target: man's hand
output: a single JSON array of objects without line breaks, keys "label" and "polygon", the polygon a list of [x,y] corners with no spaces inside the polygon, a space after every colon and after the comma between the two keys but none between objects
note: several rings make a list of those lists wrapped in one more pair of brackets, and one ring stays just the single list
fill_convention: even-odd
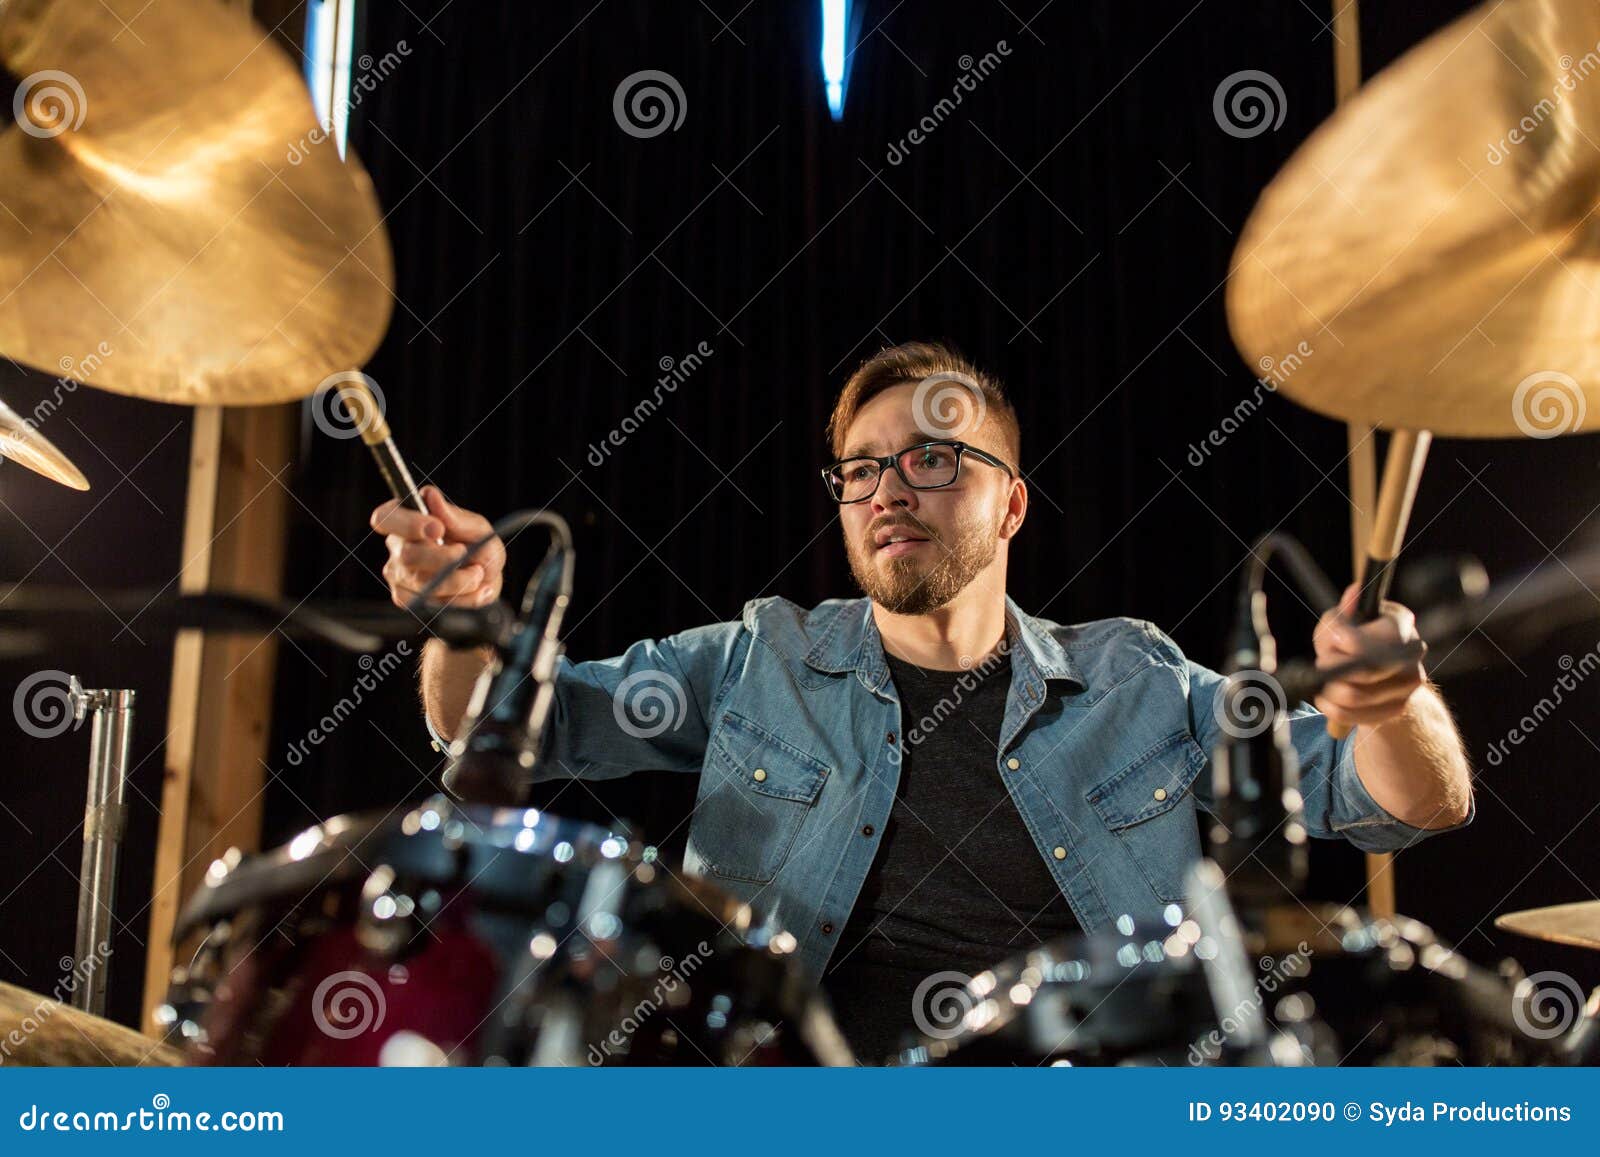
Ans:
[{"label": "man's hand", "polygon": [[[382,570],[394,603],[403,608],[442,570],[465,554],[467,546],[491,532],[493,526],[480,514],[452,505],[435,486],[424,486],[421,493],[430,514],[421,514],[392,500],[377,507],[369,517],[372,530],[386,536],[389,557]],[[506,554],[503,544],[497,537],[474,556],[473,562],[452,575],[430,598],[435,603],[469,607],[485,606],[499,597]]]},{"label": "man's hand", "polygon": [[[1376,726],[1403,715],[1416,692],[1427,683],[1421,659],[1413,663],[1399,664],[1352,675],[1327,685],[1315,699],[1315,706],[1333,722],[1353,727],[1357,725]],[[1368,647],[1410,642],[1418,639],[1413,612],[1398,603],[1385,601],[1379,618],[1361,625],[1348,621],[1356,606],[1357,588],[1354,584],[1345,589],[1339,609],[1322,615],[1313,635],[1317,668],[1335,667],[1357,656]]]}]

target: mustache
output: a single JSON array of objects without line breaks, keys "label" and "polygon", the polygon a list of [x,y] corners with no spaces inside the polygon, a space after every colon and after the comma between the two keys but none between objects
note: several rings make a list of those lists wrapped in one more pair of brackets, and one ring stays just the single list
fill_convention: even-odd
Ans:
[{"label": "mustache", "polygon": [[901,516],[881,518],[869,525],[862,539],[863,544],[869,551],[876,548],[876,537],[879,532],[886,530],[901,530],[914,532],[936,543],[943,541],[937,531],[913,515],[907,514]]}]

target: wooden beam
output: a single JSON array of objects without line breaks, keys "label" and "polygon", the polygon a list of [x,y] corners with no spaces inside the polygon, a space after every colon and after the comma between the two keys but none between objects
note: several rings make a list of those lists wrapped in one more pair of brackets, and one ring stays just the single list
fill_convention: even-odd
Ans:
[{"label": "wooden beam", "polygon": [[[141,1029],[155,1033],[152,1013],[165,998],[174,958],[172,935],[180,908],[198,888],[210,863],[231,846],[256,851],[260,842],[265,760],[272,706],[276,651],[273,637],[213,636],[184,630],[176,639],[165,749],[165,767],[147,945],[147,961]],[[179,587],[185,593],[222,589],[274,596],[281,594],[289,496],[283,476],[295,446],[298,404],[251,408],[197,407],[195,411]]]},{"label": "wooden beam", "polygon": [[[1362,566],[1370,536],[1377,498],[1376,475],[1376,436],[1374,428],[1364,424],[1352,423],[1347,426],[1347,439],[1351,520],[1352,574]],[[1333,17],[1332,26],[1336,103],[1342,103],[1355,93],[1361,83],[1359,0],[1332,0]],[[1376,915],[1393,915],[1395,911],[1395,891],[1392,855],[1387,853],[1368,853],[1366,858],[1367,897],[1369,910]]]}]

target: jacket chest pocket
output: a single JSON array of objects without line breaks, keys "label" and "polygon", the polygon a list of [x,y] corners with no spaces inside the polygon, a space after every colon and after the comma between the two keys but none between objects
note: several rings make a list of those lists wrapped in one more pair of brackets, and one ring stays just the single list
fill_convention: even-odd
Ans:
[{"label": "jacket chest pocket", "polygon": [[709,742],[692,829],[694,845],[710,871],[721,877],[763,883],[773,879],[788,857],[830,771],[828,766],[757,724],[728,711]]},{"label": "jacket chest pocket", "polygon": [[1200,855],[1198,823],[1193,803],[1188,798],[1193,783],[1207,762],[1204,752],[1189,732],[1177,733],[1160,742],[1086,794],[1088,800],[1108,830],[1130,856],[1158,898],[1168,903],[1182,901],[1185,872]]}]

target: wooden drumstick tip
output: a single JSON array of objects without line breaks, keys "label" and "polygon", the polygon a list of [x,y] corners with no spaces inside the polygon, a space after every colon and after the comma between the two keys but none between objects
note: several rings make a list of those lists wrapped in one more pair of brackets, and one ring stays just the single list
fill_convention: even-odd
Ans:
[{"label": "wooden drumstick tip", "polygon": [[353,376],[340,381],[336,387],[363,442],[369,446],[381,445],[391,437],[383,412],[371,390],[360,376]]}]

